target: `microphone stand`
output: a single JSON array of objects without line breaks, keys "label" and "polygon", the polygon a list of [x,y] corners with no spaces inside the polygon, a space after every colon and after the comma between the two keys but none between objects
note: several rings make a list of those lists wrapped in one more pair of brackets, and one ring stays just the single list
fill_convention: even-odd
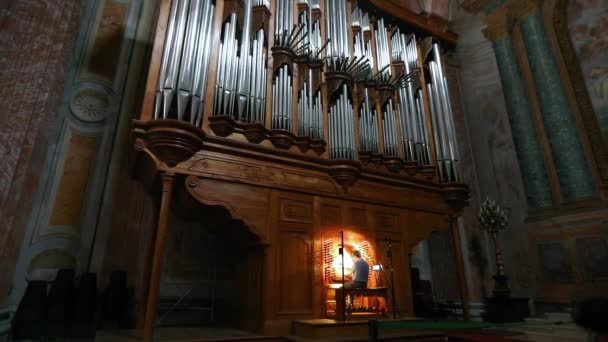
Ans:
[{"label": "microphone stand", "polygon": [[345,286],[344,264],[344,242],[343,231],[340,231],[338,235],[341,237],[341,242],[339,250],[339,254],[341,255],[341,261],[342,279],[341,277],[342,283],[342,301],[344,310],[343,315],[343,321],[345,321],[347,307],[346,309],[346,297],[345,290],[344,286]]},{"label": "microphone stand", "polygon": [[389,265],[391,277],[391,291],[392,303],[393,319],[396,319],[396,301],[395,296],[394,275],[393,263],[392,250],[392,240],[390,237],[386,237],[385,240],[388,244],[388,252],[387,252],[389,259]]}]

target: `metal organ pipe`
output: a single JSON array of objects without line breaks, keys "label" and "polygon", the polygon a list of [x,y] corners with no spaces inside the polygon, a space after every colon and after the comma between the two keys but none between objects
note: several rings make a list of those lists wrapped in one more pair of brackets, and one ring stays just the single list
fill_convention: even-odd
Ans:
[{"label": "metal organ pipe", "polygon": [[437,147],[437,156],[441,178],[443,182],[456,182],[460,181],[459,165],[459,158],[456,143],[456,138],[450,101],[447,80],[443,72],[443,67],[440,48],[437,43],[433,43],[432,49],[433,55],[433,60],[429,61],[430,81],[427,85],[431,106],[431,113],[435,133],[434,136]]},{"label": "metal organ pipe", "polygon": [[273,97],[272,120],[272,129],[280,129],[292,131],[292,96],[293,92],[292,79],[287,65],[282,65],[275,74],[273,84]]},{"label": "metal organ pipe", "polygon": [[[428,131],[427,127],[426,116],[423,111],[423,107],[419,103],[422,99],[422,93],[420,89],[414,89],[413,79],[407,76],[405,82],[400,84],[397,90],[399,102],[399,113],[401,120],[401,126],[403,137],[403,143],[406,154],[406,159],[416,160],[423,165],[431,164],[431,160],[428,147]],[[393,53],[391,57],[393,62],[404,62],[405,74],[409,75],[419,70],[418,59],[418,53],[415,36],[402,34],[398,29],[392,38]]]},{"label": "metal organ pipe", "polygon": [[275,46],[287,46],[289,41],[293,39],[294,29],[294,20],[293,16],[294,12],[294,0],[276,0],[275,27]]},{"label": "metal organ pipe", "polygon": [[266,78],[266,52],[264,47],[265,35],[264,30],[260,29],[252,35],[251,26],[253,4],[267,6],[271,4],[266,0],[246,0],[243,17],[243,30],[238,38],[236,30],[238,25],[236,13],[232,13],[223,28],[221,41],[219,47],[219,55],[216,79],[216,87],[214,109],[214,115],[228,115],[238,121],[263,123],[265,118]]},{"label": "metal organ pipe", "polygon": [[350,43],[350,37],[348,29],[348,18],[346,10],[346,1],[342,0],[326,0],[326,13],[331,14],[332,15],[326,15],[327,35],[328,40],[330,41],[327,48],[328,66],[328,71],[338,71],[342,69],[350,57],[349,45]]},{"label": "metal organ pipe", "polygon": [[362,63],[360,64],[363,66],[367,65],[367,67],[362,70],[362,76],[365,80],[371,78],[373,72],[374,62],[371,44],[371,40],[365,41],[364,33],[371,31],[369,23],[369,17],[367,12],[363,12],[359,7],[354,7],[352,15],[352,26],[362,28],[355,35],[353,42],[353,48],[354,57],[360,59]]},{"label": "metal organ pipe", "polygon": [[361,106],[359,111],[360,137],[360,150],[374,153],[378,153],[377,130],[378,132],[375,109],[371,112],[370,108],[369,91],[366,87],[364,90],[364,101]]},{"label": "metal organ pipe", "polygon": [[377,19],[377,28],[375,32],[376,40],[376,47],[377,61],[378,69],[381,70],[378,75],[381,82],[389,82],[392,74],[390,66],[390,58],[389,54],[387,32],[386,28],[384,24],[384,19]]},{"label": "metal organ pipe", "polygon": [[397,139],[397,131],[394,108],[392,99],[389,98],[383,107],[383,117],[384,139],[385,143],[384,150],[385,155],[389,157],[399,157],[399,151]]},{"label": "metal organ pipe", "polygon": [[[352,21],[347,17],[347,0],[325,0],[326,42],[322,41],[320,18],[313,21],[312,10],[320,7],[320,0],[276,0],[274,22],[275,46],[286,48],[310,63],[326,59],[328,72],[338,71],[347,73],[357,82],[373,79],[396,86],[395,96],[384,103],[380,117],[372,104],[374,100],[368,88],[363,88],[363,100],[358,108],[360,146],[355,146],[354,108],[348,85],[343,83],[334,94],[330,94],[331,104],[328,109],[329,153],[332,159],[355,159],[356,148],[373,153],[382,153],[390,157],[398,157],[402,145],[406,160],[415,160],[424,166],[432,163],[429,139],[435,139],[438,164],[442,181],[460,181],[457,144],[447,82],[439,44],[434,42],[428,64],[429,76],[426,83],[433,134],[430,138],[423,90],[414,85],[414,73],[420,70],[416,37],[402,33],[398,29],[390,38],[383,18],[375,19],[375,47],[369,38],[372,23],[368,13],[355,6],[352,11]],[[283,64],[271,75],[267,75],[267,60],[266,33],[263,29],[252,30],[253,6],[271,6],[270,0],[245,0],[242,23],[238,22],[237,15],[232,12],[222,25],[222,32],[219,44],[213,111],[213,115],[228,115],[239,121],[265,123],[267,76],[272,77],[270,112],[272,129],[293,130],[293,92],[297,91],[298,135],[316,139],[324,139],[323,91],[321,87],[313,88],[313,69],[308,65],[301,69],[299,89],[295,89],[291,65]],[[154,119],[174,117],[200,126],[203,116],[214,25],[215,9],[212,0],[172,0],[159,74],[154,106]],[[404,75],[393,80],[391,62],[404,62]],[[384,129],[384,151],[379,151],[379,116]],[[306,3],[308,8],[297,16],[297,24],[294,16],[297,3]],[[351,36],[349,25],[359,29]],[[401,137],[397,134],[397,120],[400,124]],[[352,44],[353,50],[352,59],[349,48]]]},{"label": "metal organ pipe", "polygon": [[330,159],[355,159],[355,143],[354,110],[349,95],[347,84],[342,84],[339,95],[329,109],[330,135]]},{"label": "metal organ pipe", "polygon": [[[206,88],[212,25],[214,17],[214,7],[210,0],[173,0],[171,7],[163,50],[155,99],[154,112],[154,119],[164,119],[175,116],[178,120],[184,120],[187,113],[191,124],[200,125],[204,103],[203,95]],[[177,103],[172,102],[177,95]],[[175,107],[176,113],[172,112]]]}]

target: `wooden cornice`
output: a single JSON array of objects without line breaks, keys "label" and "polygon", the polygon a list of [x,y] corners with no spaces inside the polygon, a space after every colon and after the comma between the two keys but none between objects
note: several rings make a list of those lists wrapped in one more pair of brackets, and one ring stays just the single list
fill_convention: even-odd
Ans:
[{"label": "wooden cornice", "polygon": [[376,9],[382,12],[382,16],[391,16],[398,20],[415,27],[427,33],[432,35],[441,40],[450,44],[455,44],[458,38],[457,34],[448,30],[449,22],[445,19],[435,15],[425,16],[414,12],[405,6],[395,1],[377,0],[359,0],[359,3],[370,10]]}]

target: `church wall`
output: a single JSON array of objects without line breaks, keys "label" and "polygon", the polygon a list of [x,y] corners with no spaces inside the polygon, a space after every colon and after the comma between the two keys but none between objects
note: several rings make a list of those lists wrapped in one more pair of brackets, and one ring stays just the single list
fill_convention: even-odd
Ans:
[{"label": "church wall", "polygon": [[[603,40],[601,19],[602,1],[557,1],[545,1],[540,16],[530,2],[518,1],[499,2],[486,8],[485,25],[480,22],[481,15],[457,14],[453,29],[461,35],[456,49],[463,106],[473,158],[471,164],[463,162],[463,168],[472,167],[476,170],[479,201],[489,196],[509,212],[510,225],[499,237],[505,259],[505,268],[513,296],[531,296],[535,301],[567,303],[579,297],[606,292],[605,272],[608,249],[603,187],[606,177],[605,138],[598,136],[597,123],[603,130],[601,105],[598,115],[597,104],[604,100],[597,95],[604,78],[600,65],[605,59],[604,49],[598,48]],[[544,181],[550,183],[550,196],[538,197],[539,191],[529,191],[540,184],[538,169],[524,159],[529,150],[515,145],[531,133],[535,136],[546,173]],[[563,158],[563,149],[555,149],[550,139],[555,139],[556,127],[548,114],[557,104],[570,118],[569,130],[557,132],[574,142],[568,146],[577,150],[575,158]],[[594,183],[596,194],[590,198],[578,193],[576,175],[570,166],[581,164],[581,169],[590,168],[586,181]],[[493,283],[487,278],[494,273],[493,244],[487,244],[489,266],[483,284],[486,290],[492,290]],[[533,120],[533,130],[514,125],[513,116],[523,113],[521,105]],[[467,216],[465,211],[464,226],[478,230],[474,215]],[[543,68],[553,68],[551,85],[543,75]],[[587,86],[580,87],[580,70],[585,78]],[[547,92],[559,97],[547,102]],[[572,52],[569,38],[573,38],[576,56]],[[517,77],[519,90],[525,91],[512,92]],[[469,269],[475,268],[475,262],[469,258]],[[573,148],[578,138],[582,148]],[[594,106],[586,105],[589,96]],[[587,44],[593,41],[595,50]],[[573,165],[564,165],[565,159]],[[481,35],[483,29],[487,39]]]},{"label": "church wall", "polygon": [[[454,16],[453,30],[459,33],[459,41],[455,49],[449,71],[456,127],[459,137],[463,176],[471,189],[470,205],[465,210],[460,225],[460,230],[471,306],[481,302],[484,296],[490,295],[493,285],[491,277],[495,272],[493,246],[487,234],[481,231],[477,219],[480,203],[486,198],[494,199],[509,213],[510,227],[499,235],[506,262],[505,269],[514,295],[522,296],[531,294],[528,253],[524,222],[527,212],[527,202],[513,140],[496,59],[490,42],[483,37],[481,30],[484,26],[479,17],[468,14],[459,7]],[[431,248],[436,259],[447,260],[450,253],[443,251],[441,246],[450,245],[447,237],[436,237],[439,248]],[[457,300],[456,294],[439,290],[438,300]],[[438,271],[443,269],[433,265],[434,276],[447,277]]]},{"label": "church wall", "polygon": [[[142,73],[142,66],[148,46],[149,32],[138,26],[147,17],[149,28],[156,3],[136,0],[93,0],[89,1],[59,1],[54,5],[69,13],[70,4],[80,4],[79,18],[62,19],[55,22],[38,19],[28,27],[40,27],[44,32],[32,32],[35,38],[47,36],[56,39],[53,50],[66,48],[74,55],[73,60],[64,55],[62,62],[67,64],[63,71],[66,87],[48,84],[59,94],[53,115],[40,130],[53,138],[36,142],[45,163],[29,165],[36,170],[28,180],[40,182],[31,187],[30,198],[20,198],[19,203],[34,203],[31,208],[24,209],[22,221],[12,227],[23,235],[10,243],[20,246],[19,257],[8,262],[16,266],[16,272],[1,280],[13,285],[9,303],[17,306],[25,289],[27,279],[52,280],[58,268],[74,268],[77,274],[87,271],[100,272],[107,238],[106,227],[121,220],[113,221],[107,207],[115,204],[113,189],[119,184],[125,192],[121,204],[129,204],[128,197],[134,194],[138,201],[132,201],[130,208],[143,215],[127,219],[126,233],[139,234],[149,218],[154,218],[153,202],[146,202],[146,196],[137,183],[130,184],[126,167],[126,150],[131,116],[138,104],[136,93]],[[28,54],[39,60],[55,62],[54,58],[31,54],[36,51],[35,45]],[[59,30],[68,30],[76,41],[70,46],[70,36],[61,37]],[[35,2],[41,6],[50,6],[51,1]],[[122,183],[117,183],[119,171],[124,176]],[[20,42],[36,41],[33,39],[21,37]],[[26,17],[32,10],[24,7],[23,12]],[[11,210],[2,210],[3,215],[10,214]],[[55,78],[46,77],[41,84]],[[94,246],[103,246],[100,253]],[[14,2],[26,5],[27,1]],[[126,257],[124,252],[116,257]],[[83,24],[78,30],[81,19]]]},{"label": "church wall", "polygon": [[43,170],[48,166],[47,153],[55,147],[61,115],[59,111],[74,51],[83,14],[83,1],[39,0],[2,1],[0,21],[2,28],[0,34],[3,56],[0,60],[0,97],[3,101],[2,122],[0,126],[0,220],[0,299],[0,305],[6,302],[11,289],[12,276],[26,231],[25,227],[40,184],[44,183],[47,175]]},{"label": "church wall", "polygon": [[608,52],[606,48],[608,44],[608,4],[604,1],[579,1],[569,1],[567,11],[569,31],[586,83],[587,89],[593,105],[594,110],[599,122],[604,138],[608,140]]}]

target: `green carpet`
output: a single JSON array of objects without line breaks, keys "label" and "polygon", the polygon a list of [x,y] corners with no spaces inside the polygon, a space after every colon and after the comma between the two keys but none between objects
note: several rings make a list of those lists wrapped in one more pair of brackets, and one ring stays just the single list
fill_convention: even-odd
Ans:
[{"label": "green carpet", "polygon": [[408,320],[400,321],[387,321],[378,321],[379,329],[419,329],[442,330],[453,330],[476,329],[480,329],[489,328],[491,325],[485,323],[475,322],[451,321],[406,321]]}]

